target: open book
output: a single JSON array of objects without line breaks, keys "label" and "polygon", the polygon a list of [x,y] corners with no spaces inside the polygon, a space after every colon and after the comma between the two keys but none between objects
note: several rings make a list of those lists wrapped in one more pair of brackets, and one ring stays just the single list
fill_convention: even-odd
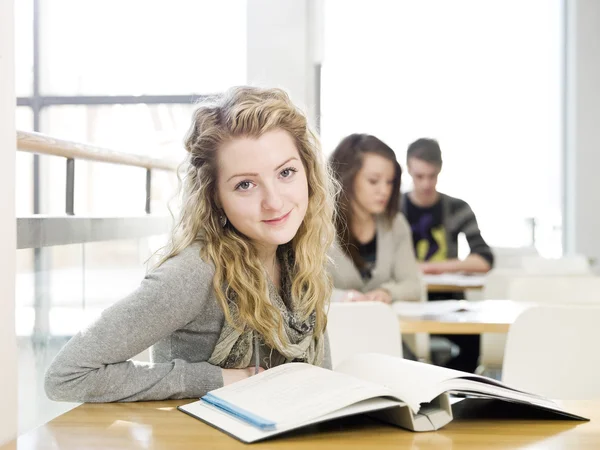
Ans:
[{"label": "open book", "polygon": [[453,419],[449,394],[499,399],[522,404],[556,414],[557,418],[583,420],[588,419],[564,411],[554,402],[539,396],[514,389],[494,380],[476,375],[380,354],[361,354],[352,357],[342,363],[333,371],[302,363],[290,363],[273,368],[247,379],[210,392],[198,401],[179,407],[180,410],[213,426],[246,443],[256,442],[294,429],[344,416],[366,413],[384,422],[414,431],[433,431],[442,427]]}]

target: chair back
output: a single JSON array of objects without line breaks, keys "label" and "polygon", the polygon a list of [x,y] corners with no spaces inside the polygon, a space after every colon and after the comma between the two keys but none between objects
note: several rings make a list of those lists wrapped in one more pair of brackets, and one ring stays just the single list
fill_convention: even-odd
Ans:
[{"label": "chair back", "polygon": [[560,258],[545,258],[538,256],[526,256],[522,258],[522,269],[526,274],[541,275],[555,275],[559,276],[574,275],[588,275],[592,273],[589,259],[583,255],[577,254],[564,256]]},{"label": "chair back", "polygon": [[538,253],[535,247],[528,246],[526,247],[495,247],[491,249],[494,255],[494,267],[500,269],[522,269],[522,261],[524,257],[538,256]]},{"label": "chair back", "polygon": [[[483,295],[485,299],[508,299],[517,301],[530,302],[545,305],[559,305],[600,304],[600,277],[591,275],[583,275],[579,276],[571,275],[556,276],[546,275],[525,275],[522,271],[494,269],[487,276]],[[485,333],[481,335],[480,356],[480,364],[485,374],[492,370],[498,370],[502,367],[505,349],[506,335],[495,333]]]},{"label": "chair back", "polygon": [[347,358],[355,354],[372,352],[402,357],[401,335],[398,317],[390,306],[379,302],[357,302],[353,303],[331,303],[328,315],[327,330],[330,344],[333,368]]},{"label": "chair back", "polygon": [[508,385],[551,398],[567,400],[600,399],[600,353],[597,348],[597,344],[600,340],[600,307],[584,306],[541,306],[528,309],[521,314],[511,326],[508,334],[502,378]]},{"label": "chair back", "polygon": [[600,277],[596,276],[524,276],[512,278],[508,284],[507,293],[507,298],[511,300],[530,302],[541,304],[555,304],[566,305],[587,304],[594,303],[600,305]]}]

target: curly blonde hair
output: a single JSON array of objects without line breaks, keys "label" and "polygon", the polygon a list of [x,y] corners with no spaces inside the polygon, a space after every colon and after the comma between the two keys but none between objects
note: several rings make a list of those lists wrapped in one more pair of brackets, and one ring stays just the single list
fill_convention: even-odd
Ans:
[{"label": "curly blonde hair", "polygon": [[[291,299],[295,308],[306,320],[314,310],[316,316],[314,338],[322,336],[326,326],[326,311],[332,288],[331,278],[325,269],[328,261],[327,252],[334,240],[335,230],[333,223],[334,207],[334,182],[321,151],[318,139],[309,127],[306,118],[283,90],[248,87],[235,87],[222,94],[205,100],[194,113],[192,124],[184,142],[188,155],[180,169],[182,205],[179,218],[172,232],[170,242],[159,264],[176,255],[194,242],[201,243],[201,257],[215,266],[213,287],[226,319],[232,326],[242,330],[247,326],[259,333],[270,347],[279,350],[278,343],[287,342],[280,312],[269,302],[267,278],[252,242],[230,225],[222,227],[217,200],[217,152],[223,144],[233,139],[246,137],[257,138],[269,131],[279,129],[286,131],[292,136],[307,174],[309,197],[306,215],[291,243],[294,259]],[[233,291],[238,313],[237,320],[232,317],[228,305]]]}]

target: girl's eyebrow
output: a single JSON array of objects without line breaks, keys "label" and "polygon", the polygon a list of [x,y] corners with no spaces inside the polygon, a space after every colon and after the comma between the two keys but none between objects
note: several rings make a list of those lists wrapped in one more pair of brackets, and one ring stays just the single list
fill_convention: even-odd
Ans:
[{"label": "girl's eyebrow", "polygon": [[[232,179],[236,177],[258,176],[258,173],[239,173],[241,174],[236,174],[230,177],[227,181],[228,182]],[[276,171],[293,160],[297,160],[299,158],[295,157],[291,157],[275,168],[274,171]]]}]

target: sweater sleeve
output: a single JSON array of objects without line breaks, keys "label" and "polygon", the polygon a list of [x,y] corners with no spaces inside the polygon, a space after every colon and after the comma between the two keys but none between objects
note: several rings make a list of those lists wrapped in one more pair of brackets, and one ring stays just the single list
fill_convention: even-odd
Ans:
[{"label": "sweater sleeve", "polygon": [[380,286],[390,292],[393,302],[398,301],[420,301],[424,287],[423,287],[418,266],[415,258],[412,240],[412,236],[409,225],[403,215],[399,214],[394,221],[393,227],[394,247],[393,279]]},{"label": "sweater sleeve", "polygon": [[[221,320],[216,313],[217,309],[208,305],[212,290],[212,267],[200,259],[197,247],[191,247],[169,260],[145,277],[138,289],[128,296],[106,309],[93,324],[73,337],[58,354],[46,373],[45,388],[47,396],[54,401],[99,402],[155,400],[199,397],[223,385],[221,368],[205,362],[190,362],[179,359],[167,362],[155,363],[134,362],[129,359],[187,324],[202,314],[202,320]],[[206,349],[205,354],[211,354],[212,349]]]},{"label": "sweater sleeve", "polygon": [[492,267],[494,263],[494,257],[491,249],[482,236],[478,224],[475,214],[469,205],[465,201],[461,211],[463,219],[459,229],[460,232],[464,233],[470,248],[470,253],[479,255],[489,263],[490,267]]}]

